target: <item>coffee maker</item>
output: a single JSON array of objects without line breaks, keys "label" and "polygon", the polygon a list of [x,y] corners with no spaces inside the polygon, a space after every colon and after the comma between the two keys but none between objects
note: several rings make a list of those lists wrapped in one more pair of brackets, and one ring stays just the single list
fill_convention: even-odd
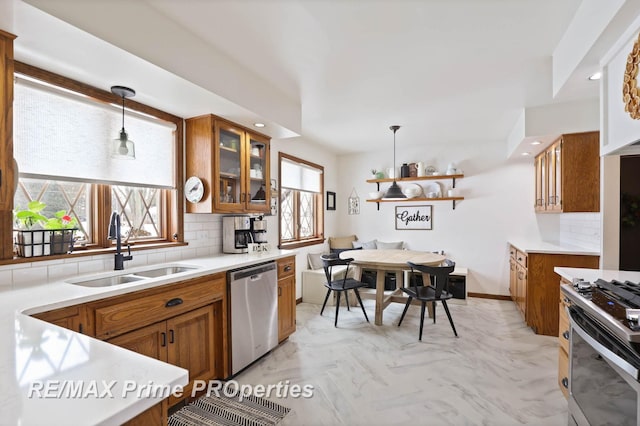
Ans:
[{"label": "coffee maker", "polygon": [[267,243],[267,221],[261,216],[257,216],[259,217],[254,217],[250,219],[251,225],[251,232],[254,243],[258,244],[263,245]]},{"label": "coffee maker", "polygon": [[251,227],[250,217],[245,215],[238,215],[236,216],[223,216],[222,220],[223,224],[223,253],[229,253],[233,254],[240,253],[248,253],[248,244],[253,242]]}]

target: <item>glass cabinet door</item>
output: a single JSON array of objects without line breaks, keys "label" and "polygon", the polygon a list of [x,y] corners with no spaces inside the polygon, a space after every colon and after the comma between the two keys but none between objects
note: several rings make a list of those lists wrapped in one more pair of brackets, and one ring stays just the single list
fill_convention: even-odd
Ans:
[{"label": "glass cabinet door", "polygon": [[218,173],[217,185],[214,203],[218,209],[232,211],[237,210],[243,202],[243,195],[242,177],[243,171],[242,167],[243,147],[243,133],[229,126],[216,124],[216,141],[219,154],[217,167]]},{"label": "glass cabinet door", "polygon": [[249,196],[247,202],[247,208],[253,211],[258,211],[269,212],[270,191],[269,170],[269,141],[261,136],[248,134],[248,144],[247,148],[249,161],[247,162],[249,178],[247,182],[247,189]]}]

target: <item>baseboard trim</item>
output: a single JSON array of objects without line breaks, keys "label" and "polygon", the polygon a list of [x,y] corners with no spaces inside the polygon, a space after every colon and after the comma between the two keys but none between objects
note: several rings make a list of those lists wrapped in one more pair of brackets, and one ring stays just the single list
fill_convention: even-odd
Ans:
[{"label": "baseboard trim", "polygon": [[467,296],[470,297],[499,300],[511,301],[511,297],[510,296],[502,295],[495,295],[491,294],[479,293],[468,292]]},{"label": "baseboard trim", "polygon": [[302,303],[302,298],[298,298],[297,300],[296,298],[296,305]]}]

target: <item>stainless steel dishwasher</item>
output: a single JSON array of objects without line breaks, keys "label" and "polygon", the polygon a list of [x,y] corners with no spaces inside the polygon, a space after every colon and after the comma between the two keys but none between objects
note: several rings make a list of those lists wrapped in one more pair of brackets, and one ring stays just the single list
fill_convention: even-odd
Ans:
[{"label": "stainless steel dishwasher", "polygon": [[232,375],[234,375],[278,345],[277,281],[277,269],[275,261],[240,269],[228,271],[231,303],[231,334],[232,356]]}]

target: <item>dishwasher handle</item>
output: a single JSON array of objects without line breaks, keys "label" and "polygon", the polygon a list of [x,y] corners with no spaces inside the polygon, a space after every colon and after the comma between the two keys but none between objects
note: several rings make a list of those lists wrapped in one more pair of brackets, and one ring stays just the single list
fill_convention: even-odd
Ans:
[{"label": "dishwasher handle", "polygon": [[230,281],[234,281],[239,280],[245,278],[250,278],[251,280],[255,280],[254,276],[260,276],[263,272],[275,271],[277,268],[275,262],[269,262],[269,263],[253,266],[243,269],[236,270],[229,273],[231,278]]}]

